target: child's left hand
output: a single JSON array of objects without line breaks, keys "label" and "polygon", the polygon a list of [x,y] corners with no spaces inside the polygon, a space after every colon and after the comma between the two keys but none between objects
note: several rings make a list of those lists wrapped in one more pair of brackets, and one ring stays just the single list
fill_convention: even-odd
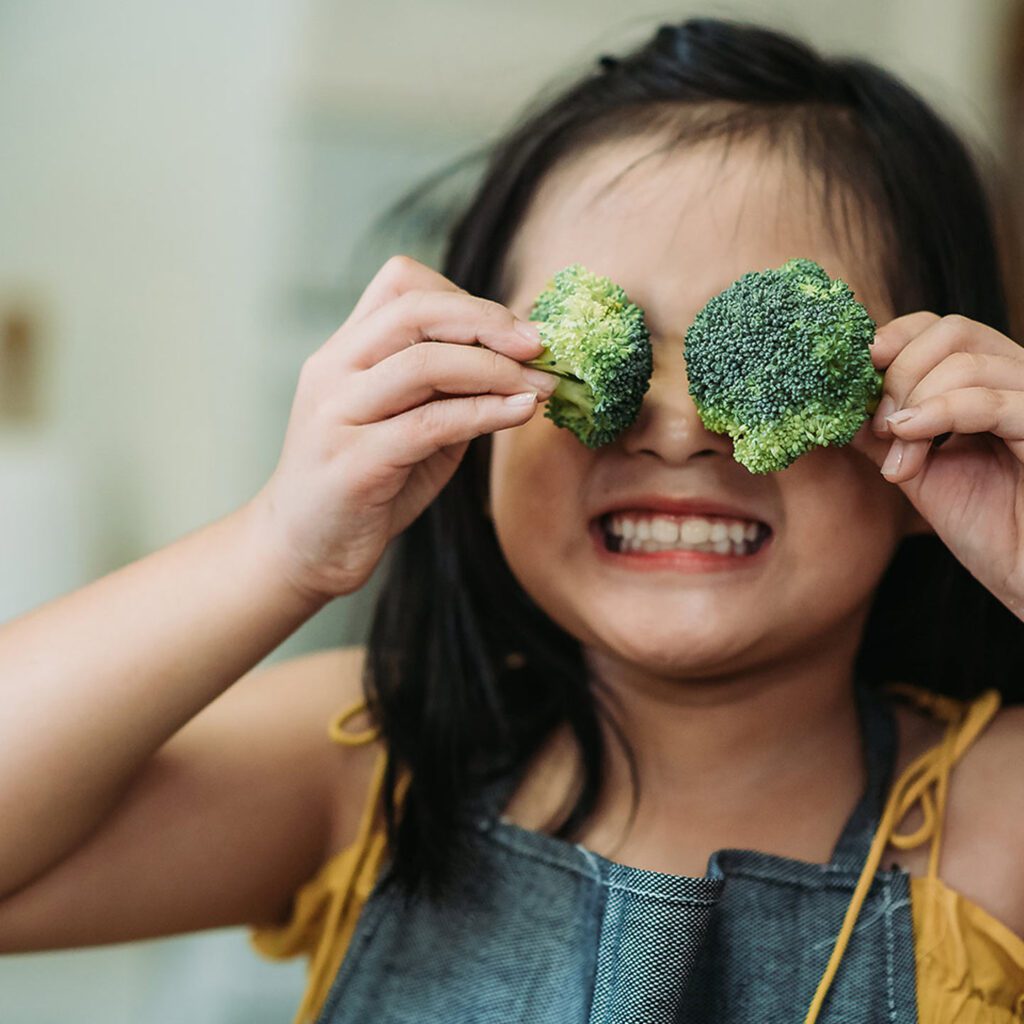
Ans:
[{"label": "child's left hand", "polygon": [[[994,329],[959,315],[942,316],[922,311],[899,317],[879,328],[871,352],[874,366],[885,373],[883,400],[873,418],[855,436],[852,445],[886,471],[884,478],[897,485],[961,563],[1005,605],[1024,621],[1024,348]],[[914,415],[883,427],[886,414],[912,411]],[[954,435],[940,447],[932,447],[933,439],[950,431]]]}]

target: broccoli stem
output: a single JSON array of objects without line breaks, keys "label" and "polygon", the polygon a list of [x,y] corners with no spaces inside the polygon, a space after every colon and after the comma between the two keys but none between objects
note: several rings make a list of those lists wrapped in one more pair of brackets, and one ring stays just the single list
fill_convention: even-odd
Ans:
[{"label": "broccoli stem", "polygon": [[[535,367],[560,378],[569,381],[582,384],[584,382],[581,378],[567,370],[559,367],[557,361],[549,362],[545,362],[545,356],[541,356],[536,359],[525,361],[523,365],[528,366]],[[551,359],[550,353],[546,359]]]}]

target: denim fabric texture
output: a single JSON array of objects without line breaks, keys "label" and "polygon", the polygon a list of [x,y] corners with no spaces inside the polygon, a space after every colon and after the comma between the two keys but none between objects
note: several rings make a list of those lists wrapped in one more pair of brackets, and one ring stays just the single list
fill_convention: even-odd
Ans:
[{"label": "denim fabric texture", "polygon": [[[801,1024],[823,975],[879,820],[891,780],[896,744],[895,720],[883,696],[858,681],[856,695],[868,780],[826,864],[814,864],[752,850],[722,849],[711,854],[704,877],[682,876],[622,865],[579,845],[504,821],[500,813],[520,781],[516,773],[499,779],[484,793],[473,818],[471,867],[443,905],[421,896],[406,907],[384,864],[316,1024],[787,1024]],[[914,944],[908,873],[896,868],[876,873],[820,1015],[818,1024],[917,1024]]]}]

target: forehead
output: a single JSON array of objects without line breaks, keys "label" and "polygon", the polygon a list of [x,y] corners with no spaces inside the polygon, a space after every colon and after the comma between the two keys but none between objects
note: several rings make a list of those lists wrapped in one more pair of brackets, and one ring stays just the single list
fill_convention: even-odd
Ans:
[{"label": "forehead", "polygon": [[[845,215],[837,205],[827,217],[820,180],[785,153],[751,139],[727,147],[713,141],[652,155],[657,143],[649,138],[614,141],[590,148],[555,169],[542,181],[509,250],[502,301],[520,316],[527,316],[534,300],[558,269],[577,261],[618,283],[643,309],[652,334],[681,334],[705,301],[748,271],[774,267],[795,256],[814,258],[831,276],[844,279],[879,324],[890,318],[884,290],[877,285],[882,255],[868,227]],[[831,202],[849,201],[841,194]]]}]

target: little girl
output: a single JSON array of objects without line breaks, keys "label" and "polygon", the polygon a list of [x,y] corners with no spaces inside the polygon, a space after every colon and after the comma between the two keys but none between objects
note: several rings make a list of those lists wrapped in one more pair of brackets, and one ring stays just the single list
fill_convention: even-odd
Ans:
[{"label": "little girl", "polygon": [[[1024,352],[1011,340],[987,201],[964,146],[921,100],[871,63],[824,59],[796,40],[752,27],[705,19],[664,27],[628,57],[610,58],[524,120],[494,148],[486,174],[450,236],[441,274],[404,255],[387,260],[338,332],[304,362],[279,464],[260,492],[232,515],[0,629],[4,705],[0,794],[0,952],[83,945],[249,923],[255,947],[268,956],[310,955],[309,985],[296,1021],[458,1024],[659,1024],[671,1022],[1007,1022],[1024,1019],[1024,713],[1016,708],[1024,606]],[[881,326],[871,356],[885,374],[885,402],[848,447],[813,449],[779,474],[753,475],[733,459],[730,439],[705,429],[688,394],[681,340],[699,308],[743,273],[797,256],[812,258],[849,285]],[[655,368],[638,420],[613,443],[589,450],[538,411],[558,381],[523,364],[540,353],[531,304],[556,271],[576,261],[613,280],[646,312]],[[368,644],[248,671],[321,606],[365,585],[393,540]]]}]

